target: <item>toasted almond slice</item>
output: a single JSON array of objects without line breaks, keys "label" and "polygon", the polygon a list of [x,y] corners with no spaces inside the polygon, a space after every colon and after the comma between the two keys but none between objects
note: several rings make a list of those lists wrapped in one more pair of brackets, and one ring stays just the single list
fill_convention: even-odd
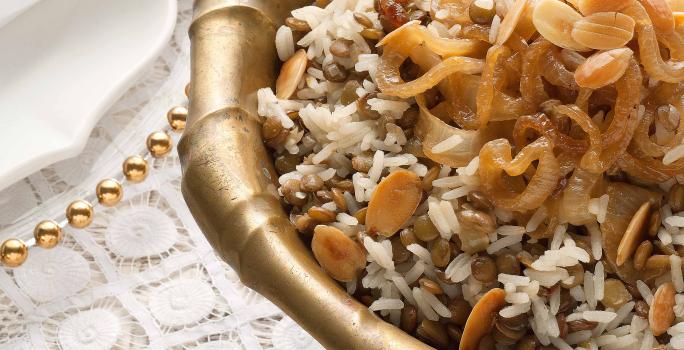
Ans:
[{"label": "toasted almond slice", "polygon": [[511,35],[514,31],[524,12],[528,5],[528,0],[516,0],[508,11],[502,22],[501,22],[497,36],[496,43],[498,45],[502,45],[509,39]]},{"label": "toasted almond slice", "polygon": [[594,13],[603,12],[617,12],[622,10],[628,7],[634,3],[634,0],[579,0],[578,7],[581,13],[586,16]]},{"label": "toasted almond slice", "polygon": [[650,308],[648,317],[650,328],[654,336],[659,336],[665,333],[669,327],[671,327],[675,319],[675,316],[673,308],[675,305],[675,296],[676,292],[672,283],[668,282],[659,286],[654,295]]},{"label": "toasted almond slice", "polygon": [[632,39],[634,30],[635,22],[631,17],[617,12],[600,12],[588,16],[576,22],[571,34],[573,39],[579,43],[593,49],[606,50],[622,47]]},{"label": "toasted almond slice", "polygon": [[650,206],[650,201],[645,201],[633,216],[628,225],[618,247],[616,262],[618,266],[622,266],[634,253],[637,247],[643,240],[643,236],[644,226],[647,222]]},{"label": "toasted almond slice", "polygon": [[490,332],[492,325],[497,313],[506,305],[505,296],[505,291],[499,288],[495,288],[490,290],[476,303],[467,319],[461,339],[459,350],[477,350],[481,339]]},{"label": "toasted almond slice", "polygon": [[578,13],[570,6],[558,0],[541,0],[536,3],[533,13],[533,23],[538,32],[545,38],[554,44],[561,47],[578,51],[588,51],[589,48],[575,41],[570,34],[576,22],[582,19],[582,16]]},{"label": "toasted almond slice", "polygon": [[283,64],[276,82],[276,97],[280,99],[289,99],[295,92],[307,68],[308,60],[305,50],[300,49]]},{"label": "toasted almond slice", "polygon": [[643,5],[649,16],[656,30],[661,33],[671,33],[675,28],[675,22],[672,10],[667,0],[638,0]]},{"label": "toasted almond slice", "polygon": [[591,56],[578,67],[574,74],[575,79],[578,85],[585,88],[597,89],[615,82],[620,79],[625,72],[628,66],[633,53],[629,48],[621,48],[597,53]]},{"label": "toasted almond slice", "polygon": [[358,244],[340,230],[331,226],[319,225],[314,228],[314,235],[311,244],[312,250],[315,257],[323,269],[327,271],[333,278],[339,281],[346,282],[352,281],[365,266],[366,260],[364,251]]},{"label": "toasted almond slice", "polygon": [[391,236],[399,230],[411,217],[420,203],[422,195],[421,182],[419,178],[415,173],[405,170],[399,170],[392,173],[380,182],[374,192],[369,203],[366,215],[366,225],[369,232],[375,232],[387,237]]}]

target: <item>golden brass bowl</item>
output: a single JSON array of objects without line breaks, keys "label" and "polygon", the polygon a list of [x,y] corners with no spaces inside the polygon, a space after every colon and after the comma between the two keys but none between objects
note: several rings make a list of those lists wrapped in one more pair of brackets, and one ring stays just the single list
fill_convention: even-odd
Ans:
[{"label": "golden brass bowl", "polygon": [[277,175],[261,139],[259,122],[256,115],[256,90],[273,85],[277,64],[274,40],[276,29],[292,9],[307,5],[312,0],[285,0],[281,1],[255,0],[195,0],[193,23],[189,31],[191,39],[191,78],[189,115],[183,137],[178,147],[183,169],[182,191],[191,212],[214,249],[236,270],[244,284],[265,296],[281,308],[328,349],[407,350],[432,349],[394,326],[383,321],[350,296],[320,268],[293,228],[276,194]]}]

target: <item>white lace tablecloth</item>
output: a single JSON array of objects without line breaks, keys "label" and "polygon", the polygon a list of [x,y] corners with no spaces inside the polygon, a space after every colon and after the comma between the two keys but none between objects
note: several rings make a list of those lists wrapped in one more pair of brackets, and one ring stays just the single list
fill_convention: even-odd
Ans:
[{"label": "white lace tablecloth", "polygon": [[[66,227],[62,244],[51,250],[32,248],[26,263],[17,269],[0,268],[0,349],[279,349],[294,350],[321,349],[320,345],[267,300],[242,285],[234,272],[215,256],[187,209],[180,192],[180,167],[176,152],[154,162],[148,180],[138,185],[125,185],[125,199],[114,208],[96,207],[95,220],[89,228],[81,230]],[[189,79],[189,42],[187,31],[191,17],[191,0],[180,0],[177,26],[172,39],[154,64],[106,114],[94,129],[85,149],[79,156],[42,169],[0,193],[0,240],[10,237],[31,238],[34,224],[44,219],[63,220],[66,205],[75,199],[92,194],[98,180],[119,175],[122,161],[128,156],[143,152],[146,134],[165,126],[165,112],[173,105],[187,103],[182,90]]]}]

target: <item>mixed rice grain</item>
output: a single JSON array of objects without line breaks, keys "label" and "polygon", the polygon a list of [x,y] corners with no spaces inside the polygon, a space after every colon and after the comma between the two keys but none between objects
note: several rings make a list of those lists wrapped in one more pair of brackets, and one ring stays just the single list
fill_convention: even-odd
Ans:
[{"label": "mixed rice grain", "polygon": [[258,113],[263,119],[263,139],[274,154],[280,193],[296,227],[322,267],[375,314],[438,349],[594,350],[625,349],[684,349],[684,281],[681,256],[684,252],[684,124],[679,120],[684,111],[683,22],[684,4],[666,0],[452,0],[334,0],[296,9],[275,34],[275,48],[283,65],[275,87],[258,90]]}]

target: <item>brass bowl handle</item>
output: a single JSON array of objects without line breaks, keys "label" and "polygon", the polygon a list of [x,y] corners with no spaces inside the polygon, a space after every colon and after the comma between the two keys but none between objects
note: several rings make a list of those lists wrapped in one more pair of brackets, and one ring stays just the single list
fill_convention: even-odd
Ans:
[{"label": "brass bowl handle", "polygon": [[191,66],[190,109],[188,123],[179,146],[183,172],[182,191],[188,206],[204,234],[220,256],[232,266],[246,285],[260,293],[280,307],[328,349],[406,350],[431,349],[397,328],[383,321],[350,296],[320,268],[293,228],[277,197],[277,175],[261,139],[259,123],[256,116],[256,92],[258,88],[272,86],[277,65],[274,41],[276,29],[291,9],[305,5],[310,1],[252,1],[196,0],[194,18],[190,30],[192,46]]}]

